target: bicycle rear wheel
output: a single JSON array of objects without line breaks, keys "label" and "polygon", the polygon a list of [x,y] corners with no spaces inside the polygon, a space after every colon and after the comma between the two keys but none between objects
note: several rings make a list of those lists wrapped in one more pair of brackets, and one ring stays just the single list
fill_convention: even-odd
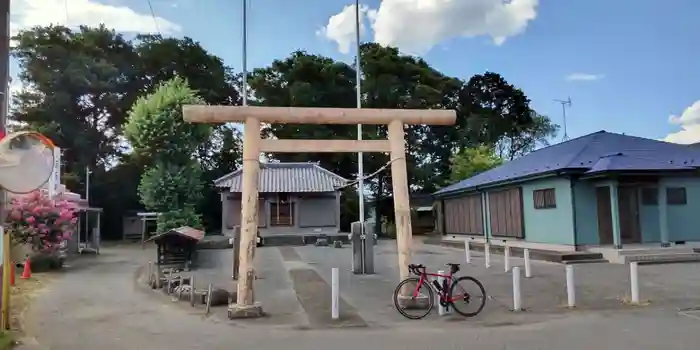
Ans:
[{"label": "bicycle rear wheel", "polygon": [[482,283],[472,277],[464,276],[465,277],[460,277],[453,282],[450,291],[451,306],[456,312],[465,317],[473,317],[480,313],[484,308],[486,301],[486,293]]},{"label": "bicycle rear wheel", "polygon": [[414,277],[410,277],[400,282],[395,291],[393,297],[394,304],[398,312],[407,318],[415,320],[422,319],[430,313],[434,304],[434,295],[433,291],[427,283],[423,283],[418,287],[421,279]]}]

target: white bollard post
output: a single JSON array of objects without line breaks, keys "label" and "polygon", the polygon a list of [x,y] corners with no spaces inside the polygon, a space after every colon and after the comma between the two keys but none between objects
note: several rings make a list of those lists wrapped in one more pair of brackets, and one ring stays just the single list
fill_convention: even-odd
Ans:
[{"label": "white bollard post", "polygon": [[[436,305],[438,308],[438,312],[439,316],[445,316],[451,313],[451,311],[448,306],[444,307],[440,304],[440,299],[439,292],[437,296],[436,294]],[[444,285],[445,279],[444,277],[438,277],[437,280],[439,284],[441,287]],[[445,271],[440,270],[436,273],[443,276],[447,274]]]},{"label": "white bollard post", "polygon": [[574,269],[573,265],[566,265],[566,277],[567,299],[567,305],[570,309],[575,307],[575,296],[574,273]]},{"label": "white bollard post", "polygon": [[465,254],[466,264],[470,264],[471,263],[470,244],[468,240],[465,240]]},{"label": "white bollard post", "polygon": [[339,268],[332,268],[332,279],[331,283],[332,291],[332,319],[336,321],[339,317]]},{"label": "white bollard post", "polygon": [[638,262],[630,262],[630,272],[631,294],[631,302],[635,304],[639,304],[639,293],[638,270]]},{"label": "white bollard post", "polygon": [[527,278],[531,278],[532,276],[531,272],[530,253],[529,249],[525,248],[524,251],[524,259],[525,273],[525,277]]},{"label": "white bollard post", "polygon": [[512,268],[513,288],[513,311],[517,312],[522,310],[521,301],[521,297],[520,274],[520,266],[516,266]]},{"label": "white bollard post", "polygon": [[484,246],[484,252],[485,266],[486,268],[490,268],[490,245],[489,243],[485,243]]},{"label": "white bollard post", "polygon": [[509,272],[510,268],[510,247],[507,245],[505,245],[504,248],[504,272]]}]

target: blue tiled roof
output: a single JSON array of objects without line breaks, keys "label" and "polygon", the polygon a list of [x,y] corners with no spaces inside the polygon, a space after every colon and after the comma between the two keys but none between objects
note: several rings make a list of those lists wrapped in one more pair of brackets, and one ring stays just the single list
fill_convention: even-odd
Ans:
[{"label": "blue tiled roof", "polygon": [[444,188],[434,194],[438,195],[469,190],[475,187],[516,180],[527,177],[563,170],[576,170],[584,172],[592,171],[596,173],[607,171],[652,170],[662,171],[683,170],[688,170],[700,167],[700,150],[688,146],[638,137],[600,131],[541,149],[490,170]]},{"label": "blue tiled roof", "polygon": [[[262,193],[285,193],[320,192],[334,192],[338,188],[346,185],[348,181],[340,176],[325,169],[315,163],[290,163],[261,163],[258,175],[258,190]],[[214,185],[219,188],[227,188],[232,192],[242,192],[242,169],[239,169],[214,181]]]},{"label": "blue tiled roof", "polygon": [[586,174],[592,174],[610,171],[660,171],[683,170],[693,170],[693,167],[682,165],[678,165],[651,159],[641,158],[628,156],[622,153],[613,154],[601,157]]}]

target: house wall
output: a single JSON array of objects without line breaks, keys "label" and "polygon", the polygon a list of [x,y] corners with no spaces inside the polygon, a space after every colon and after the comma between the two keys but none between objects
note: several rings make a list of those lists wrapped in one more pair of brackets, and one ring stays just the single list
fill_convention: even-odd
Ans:
[{"label": "house wall", "polygon": [[[682,187],[686,189],[686,195],[687,203],[684,205],[666,205],[668,232],[668,239],[670,242],[683,241],[700,241],[700,200],[700,177],[665,177],[661,179],[659,183],[665,187]],[[640,194],[640,223],[643,242],[660,242],[660,214],[658,205],[643,205]]]},{"label": "house wall", "polygon": [[[572,204],[572,194],[570,180],[563,178],[551,178],[522,183],[524,220],[525,226],[525,240],[529,242],[538,243],[574,245],[574,212]],[[540,209],[535,209],[533,195],[533,191],[543,189],[548,189],[551,188],[555,189],[556,208]]]},{"label": "house wall", "polygon": [[[289,200],[295,204],[293,226],[287,227],[270,225],[270,204],[276,201],[277,195],[273,193],[261,193],[258,209],[258,221],[259,231],[262,236],[268,235],[299,234],[305,233],[312,234],[334,234],[339,232],[340,218],[340,199],[338,191],[333,193],[295,194],[289,195]],[[222,202],[224,214],[222,218],[222,232],[226,235],[232,235],[234,226],[240,225],[241,201],[239,192],[226,195],[226,201]]]}]

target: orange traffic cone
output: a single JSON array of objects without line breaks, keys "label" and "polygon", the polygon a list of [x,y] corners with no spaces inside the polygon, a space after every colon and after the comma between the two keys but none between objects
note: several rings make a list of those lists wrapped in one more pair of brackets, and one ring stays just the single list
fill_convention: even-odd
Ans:
[{"label": "orange traffic cone", "polygon": [[27,279],[31,278],[31,270],[30,261],[29,257],[27,257],[24,265],[24,269],[22,274],[20,278],[23,279]]},{"label": "orange traffic cone", "polygon": [[11,265],[10,276],[10,284],[11,286],[15,286],[15,275],[16,273],[15,268],[15,264],[13,261]]}]

